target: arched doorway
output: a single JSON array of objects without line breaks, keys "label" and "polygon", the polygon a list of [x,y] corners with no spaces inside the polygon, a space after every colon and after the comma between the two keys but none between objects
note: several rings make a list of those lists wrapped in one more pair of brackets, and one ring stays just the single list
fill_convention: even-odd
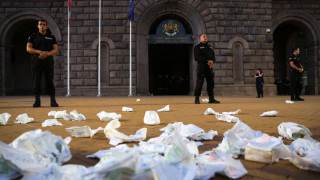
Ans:
[{"label": "arched doorway", "polygon": [[310,30],[302,23],[294,20],[290,20],[284,22],[278,26],[275,30],[273,35],[274,43],[274,72],[278,95],[284,95],[288,94],[289,86],[289,78],[290,74],[289,71],[288,58],[292,53],[294,47],[300,47],[300,60],[305,70],[303,74],[302,81],[301,94],[315,94],[315,58],[314,39]]},{"label": "arched doorway", "polygon": [[185,95],[189,94],[190,84],[190,70],[191,52],[193,46],[192,31],[188,23],[178,16],[167,15],[156,20],[151,27],[149,31],[149,60],[149,92],[155,95]]}]

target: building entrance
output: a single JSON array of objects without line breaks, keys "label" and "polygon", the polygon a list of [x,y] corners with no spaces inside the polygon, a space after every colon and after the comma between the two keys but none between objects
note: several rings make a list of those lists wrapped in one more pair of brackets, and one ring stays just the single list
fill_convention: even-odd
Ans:
[{"label": "building entrance", "polygon": [[190,54],[191,45],[183,44],[163,44],[159,45],[151,44],[149,47],[149,86],[150,93],[153,93],[155,95],[187,95],[189,91],[190,78],[189,75],[189,64]]}]

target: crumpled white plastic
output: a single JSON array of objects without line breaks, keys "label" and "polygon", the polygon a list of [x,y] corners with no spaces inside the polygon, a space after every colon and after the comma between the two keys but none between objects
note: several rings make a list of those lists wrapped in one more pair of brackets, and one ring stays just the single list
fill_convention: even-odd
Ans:
[{"label": "crumpled white plastic", "polygon": [[74,126],[72,127],[66,128],[67,131],[70,132],[72,136],[79,137],[93,137],[98,131],[103,130],[105,130],[101,127],[96,128],[98,129],[93,129],[93,130],[88,126],[84,126],[80,127],[78,126]]},{"label": "crumpled white plastic", "polygon": [[320,172],[320,143],[311,138],[311,137],[306,136],[303,138],[299,138],[292,142],[290,146],[289,147],[292,152],[291,154],[290,161],[297,167],[302,169],[316,171],[316,172]]},{"label": "crumpled white plastic", "polygon": [[288,104],[294,104],[294,101],[289,100],[285,100],[285,103]]},{"label": "crumpled white plastic", "polygon": [[[32,175],[44,171],[48,167],[54,164],[60,165],[67,161],[71,159],[71,154],[68,146],[66,142],[59,136],[54,135],[47,131],[43,132],[40,128],[39,130],[30,131],[23,134],[16,138],[12,143],[8,145],[0,141],[0,159],[2,172],[1,170],[0,175],[1,178],[9,179],[23,175],[25,178]],[[6,171],[2,170],[6,169]]]},{"label": "crumpled white plastic", "polygon": [[35,118],[28,117],[27,113],[22,114],[18,115],[15,121],[13,122],[16,123],[26,124],[35,120],[33,119]]},{"label": "crumpled white plastic", "polygon": [[140,99],[136,99],[136,102],[140,102],[141,100]]},{"label": "crumpled white plastic", "polygon": [[63,119],[69,121],[69,120],[76,121],[81,121],[86,120],[85,116],[82,114],[80,114],[76,111],[78,110],[74,110],[70,112],[70,114],[63,115]]},{"label": "crumpled white plastic", "polygon": [[209,102],[209,99],[205,98],[204,99],[203,97],[202,102]]},{"label": "crumpled white plastic", "polygon": [[[165,127],[159,130],[165,132],[159,136],[163,138],[165,138],[171,136],[176,129],[178,130],[182,137],[184,137],[193,140],[212,140],[215,135],[219,135],[217,131],[210,130],[206,134],[204,130],[192,124],[184,125],[183,122],[177,122],[172,124],[170,123]],[[152,141],[147,141],[150,142]]]},{"label": "crumpled white plastic", "polygon": [[263,117],[274,117],[280,112],[273,110],[272,111],[268,111],[261,114],[260,116]]},{"label": "crumpled white plastic", "polygon": [[198,166],[198,170],[195,179],[209,179],[215,177],[215,173],[221,174],[233,179],[239,178],[243,176],[248,173],[247,171],[242,164],[240,160],[236,160],[229,156],[224,159],[220,158],[217,154],[212,151],[208,151],[210,152],[205,152],[201,154],[195,159]]},{"label": "crumpled white plastic", "polygon": [[164,108],[156,110],[158,111],[156,112],[169,112],[170,110],[169,104],[168,106],[167,104]]},{"label": "crumpled white plastic", "polygon": [[48,114],[48,116],[54,116],[55,119],[59,119],[65,117],[63,116],[68,115],[66,111],[67,110],[62,110],[64,111],[50,111]]},{"label": "crumpled white plastic", "polygon": [[0,114],[0,125],[6,125],[6,124],[11,116],[11,114],[7,113],[4,113]]},{"label": "crumpled white plastic", "polygon": [[228,114],[216,114],[216,119],[220,120],[221,121],[225,121],[230,123],[232,122],[236,122],[240,119],[238,117],[232,116]]},{"label": "crumpled white plastic", "polygon": [[102,111],[97,114],[97,115],[101,121],[108,121],[115,120],[119,120],[123,117],[122,116],[121,114],[118,114],[114,112],[109,113],[104,111]]},{"label": "crumpled white plastic", "polygon": [[144,123],[148,125],[155,125],[160,124],[160,119],[156,111],[146,111],[145,114],[144,119]]},{"label": "crumpled white plastic", "polygon": [[133,110],[133,108],[127,107],[122,107],[122,111],[127,112],[132,112]]},{"label": "crumpled white plastic", "polygon": [[104,132],[107,138],[110,140],[109,143],[110,144],[115,146],[123,142],[137,142],[145,139],[146,138],[147,128],[142,128],[137,131],[135,135],[132,135],[128,136],[116,130],[118,128],[121,126],[120,121],[116,119],[111,121],[105,126]]},{"label": "crumpled white plastic", "polygon": [[278,127],[278,131],[280,135],[290,140],[295,140],[299,138],[303,138],[305,136],[312,136],[312,133],[309,131],[310,130],[303,125],[301,125],[296,123],[290,122],[282,122]]},{"label": "crumpled white plastic", "polygon": [[58,119],[49,119],[45,120],[42,124],[42,127],[54,126],[54,125],[58,126],[62,126],[63,124],[60,122],[56,120]]},{"label": "crumpled white plastic", "polygon": [[241,109],[237,109],[236,111],[228,112],[222,112],[222,114],[231,115],[235,115],[241,112]]},{"label": "crumpled white plastic", "polygon": [[208,108],[204,113],[204,115],[215,115],[220,113],[214,111],[212,108]]},{"label": "crumpled white plastic", "polygon": [[111,153],[111,152],[116,151],[124,152],[124,153],[129,151],[131,148],[126,144],[121,144],[114,147],[109,148],[111,149],[105,150],[100,150],[93,154],[85,156],[88,158],[96,158],[100,159],[104,156]]}]

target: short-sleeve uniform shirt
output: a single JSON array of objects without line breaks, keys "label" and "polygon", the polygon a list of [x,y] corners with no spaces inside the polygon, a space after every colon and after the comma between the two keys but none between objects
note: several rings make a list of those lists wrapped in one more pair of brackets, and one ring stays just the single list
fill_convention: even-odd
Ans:
[{"label": "short-sleeve uniform shirt", "polygon": [[33,48],[37,50],[46,51],[51,51],[53,48],[53,44],[57,44],[56,39],[54,36],[54,35],[46,33],[47,34],[43,35],[38,32],[39,33],[34,33],[29,37],[28,42],[33,44]]}]

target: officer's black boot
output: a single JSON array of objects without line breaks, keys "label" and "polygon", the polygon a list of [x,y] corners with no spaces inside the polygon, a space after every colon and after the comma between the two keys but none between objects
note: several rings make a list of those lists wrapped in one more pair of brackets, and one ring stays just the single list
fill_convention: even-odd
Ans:
[{"label": "officer's black boot", "polygon": [[214,97],[215,96],[209,96],[209,103],[220,103],[220,101],[215,100]]},{"label": "officer's black boot", "polygon": [[262,99],[264,97],[262,92],[261,95]]},{"label": "officer's black boot", "polygon": [[35,101],[33,105],[33,107],[40,107],[41,106],[40,95],[36,95],[35,97]]},{"label": "officer's black boot", "polygon": [[51,107],[58,107],[59,106],[56,101],[55,99],[55,95],[51,95],[50,98],[51,96]]},{"label": "officer's black boot", "polygon": [[195,96],[195,104],[200,104],[199,97],[200,96]]}]

